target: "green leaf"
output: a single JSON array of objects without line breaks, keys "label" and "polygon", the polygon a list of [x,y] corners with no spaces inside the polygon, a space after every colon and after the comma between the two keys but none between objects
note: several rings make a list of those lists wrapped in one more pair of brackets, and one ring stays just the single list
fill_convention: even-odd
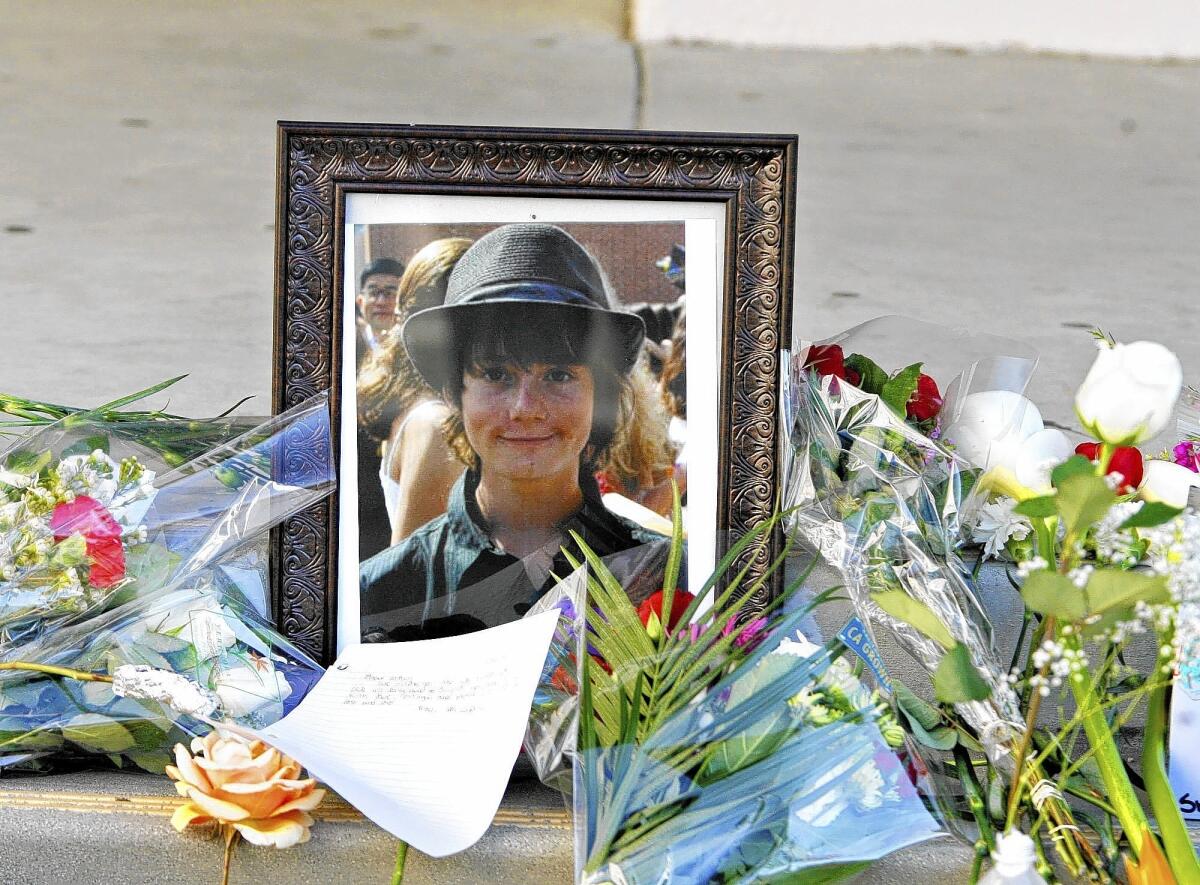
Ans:
[{"label": "green leaf", "polygon": [[912,626],[926,636],[948,649],[957,644],[943,622],[923,603],[914,599],[900,589],[872,594],[872,600],[890,615]]},{"label": "green leaf", "polygon": [[846,368],[857,372],[860,376],[859,388],[865,392],[876,395],[880,394],[888,379],[887,373],[873,361],[867,357],[860,354],[854,353],[843,362]]},{"label": "green leaf", "polygon": [[1066,461],[1054,468],[1051,473],[1051,483],[1055,488],[1059,488],[1062,482],[1072,477],[1079,476],[1096,476],[1096,466],[1087,458],[1081,455],[1073,455]]},{"label": "green leaf", "polygon": [[173,761],[169,753],[164,750],[157,752],[133,751],[126,752],[124,756],[140,768],[152,774],[163,774],[166,766]]},{"label": "green leaf", "polygon": [[1167,523],[1182,513],[1182,509],[1173,507],[1161,502],[1145,502],[1139,510],[1127,519],[1118,528],[1122,530],[1136,528],[1151,528]]},{"label": "green leaf", "polygon": [[77,455],[88,455],[98,449],[108,454],[110,450],[110,445],[108,437],[102,434],[95,434],[79,440],[62,451],[62,458]]},{"label": "green leaf", "polygon": [[44,468],[49,465],[52,459],[52,453],[48,451],[38,452],[23,449],[19,449],[10,453],[6,460],[6,467],[10,470],[28,476],[36,475]]},{"label": "green leaf", "polygon": [[1047,518],[1057,515],[1057,502],[1055,496],[1050,495],[1026,499],[1018,503],[1012,510],[1016,513],[1031,518]]},{"label": "green leaf", "polygon": [[148,630],[138,636],[136,641],[138,646],[150,649],[162,655],[172,655],[193,648],[190,642],[176,636],[158,633]]},{"label": "green leaf", "polygon": [[944,703],[956,703],[969,701],[984,700],[990,696],[991,690],[971,662],[969,652],[965,645],[957,644],[947,652],[935,671],[933,681],[936,699]]},{"label": "green leaf", "polygon": [[906,405],[917,388],[918,381],[923,363],[915,363],[899,371],[884,384],[880,394],[885,403],[902,418],[906,415]]},{"label": "green leaf", "polygon": [[1104,479],[1092,473],[1087,475],[1074,475],[1066,477],[1057,484],[1058,492],[1056,498],[1059,512],[1069,532],[1079,536],[1102,518],[1117,501],[1117,496]]},{"label": "green leaf", "polygon": [[83,535],[77,533],[69,536],[55,545],[51,558],[52,564],[63,568],[80,566],[88,563],[89,559],[87,555],[87,542]]},{"label": "green leaf", "polygon": [[1007,785],[1002,775],[998,772],[992,772],[987,793],[987,807],[989,816],[996,822],[1002,822],[1006,819]]},{"label": "green leaf", "polygon": [[80,688],[80,692],[85,703],[92,708],[104,707],[113,702],[115,696],[110,683],[100,682],[83,682]]},{"label": "green leaf", "polygon": [[56,749],[62,745],[62,737],[52,730],[38,728],[32,720],[19,717],[0,717],[0,753],[10,753],[22,751]]},{"label": "green leaf", "polygon": [[1126,606],[1141,601],[1152,604],[1166,601],[1169,597],[1167,576],[1112,569],[1098,569],[1090,575],[1086,588],[1090,613],[1101,613],[1119,606]]},{"label": "green leaf", "polygon": [[94,752],[114,753],[121,752],[135,746],[134,737],[124,726],[103,715],[92,713],[86,713],[75,717],[62,727],[62,733],[64,738]]},{"label": "green leaf", "polygon": [[[767,716],[756,719],[751,726],[730,738],[720,742],[706,763],[700,777],[701,783],[708,783],[754,764],[772,754],[793,731],[789,726],[791,715],[786,704],[775,706]],[[788,670],[793,664],[786,655],[770,656],[759,664],[753,672],[740,679],[731,692],[730,708],[747,699],[753,686],[765,684]]]},{"label": "green leaf", "polygon": [[1084,620],[1090,614],[1085,593],[1068,578],[1050,570],[1040,570],[1030,574],[1021,589],[1021,595],[1027,606],[1032,610],[1046,616],[1053,616],[1062,620],[1073,622]]},{"label": "green leaf", "polygon": [[901,683],[893,682],[893,690],[898,709],[908,725],[908,730],[919,743],[930,748],[945,751],[951,750],[958,743],[958,736],[955,729],[943,723],[940,712],[932,705],[919,698]]},{"label": "green leaf", "polygon": [[131,547],[126,553],[126,574],[144,585],[153,587],[163,585],[182,561],[180,555],[157,543],[146,543]]}]

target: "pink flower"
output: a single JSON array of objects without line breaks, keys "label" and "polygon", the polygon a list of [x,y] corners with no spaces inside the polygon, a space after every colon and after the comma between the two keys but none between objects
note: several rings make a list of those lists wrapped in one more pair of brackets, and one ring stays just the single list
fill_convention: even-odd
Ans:
[{"label": "pink flower", "polygon": [[1186,440],[1177,444],[1173,450],[1175,463],[1185,467],[1194,472],[1200,473],[1200,440]]},{"label": "pink flower", "polygon": [[75,534],[82,535],[86,542],[86,552],[92,563],[88,580],[92,586],[100,588],[112,587],[125,577],[125,559],[121,536],[121,528],[108,510],[98,501],[90,497],[79,495],[72,502],[57,504],[52,513],[50,524],[56,540],[60,542]]},{"label": "pink flower", "polygon": [[[752,649],[760,643],[765,636],[767,621],[763,616],[749,622],[745,629],[734,641],[735,647]],[[731,620],[722,631],[722,636],[728,636],[737,632],[740,626],[735,620]]]}]

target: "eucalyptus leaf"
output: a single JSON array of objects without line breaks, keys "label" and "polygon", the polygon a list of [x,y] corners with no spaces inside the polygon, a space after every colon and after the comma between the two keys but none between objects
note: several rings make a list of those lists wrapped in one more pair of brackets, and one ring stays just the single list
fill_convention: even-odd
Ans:
[{"label": "eucalyptus leaf", "polygon": [[1138,511],[1122,522],[1119,528],[1123,530],[1134,528],[1149,528],[1165,524],[1180,515],[1184,511],[1161,502],[1145,502]]},{"label": "eucalyptus leaf", "polygon": [[1068,578],[1050,570],[1041,570],[1030,573],[1021,589],[1021,595],[1026,605],[1032,610],[1041,614],[1072,622],[1082,621],[1089,615],[1089,609],[1084,592]]},{"label": "eucalyptus leaf", "polygon": [[1013,511],[1017,514],[1032,518],[1048,518],[1057,514],[1057,502],[1055,496],[1047,495],[1027,499],[1014,506]]},{"label": "eucalyptus leaf", "polygon": [[1117,496],[1104,479],[1094,474],[1068,476],[1057,485],[1058,493],[1056,497],[1058,510],[1068,530],[1078,536],[1105,516],[1117,500]]},{"label": "eucalyptus leaf", "polygon": [[978,672],[971,661],[968,649],[965,645],[957,644],[943,657],[934,674],[933,683],[937,699],[944,703],[956,703],[983,700],[990,696],[991,689]]},{"label": "eucalyptus leaf", "polygon": [[1140,601],[1150,604],[1165,602],[1169,596],[1167,576],[1147,573],[1112,569],[1096,569],[1089,577],[1086,589],[1090,610],[1095,613],[1102,613],[1114,607],[1130,605]]},{"label": "eucalyptus leaf", "polygon": [[1051,471],[1051,484],[1058,489],[1064,481],[1070,478],[1078,476],[1096,476],[1096,466],[1087,458],[1081,455],[1073,455]]},{"label": "eucalyptus leaf", "polygon": [[871,599],[888,614],[910,625],[926,636],[947,649],[955,645],[955,640],[945,625],[930,608],[923,603],[914,599],[902,590],[892,590],[872,594]]}]

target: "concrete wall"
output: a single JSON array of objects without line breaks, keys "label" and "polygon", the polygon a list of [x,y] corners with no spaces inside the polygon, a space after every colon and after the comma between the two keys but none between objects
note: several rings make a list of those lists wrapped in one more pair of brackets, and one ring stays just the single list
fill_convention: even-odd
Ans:
[{"label": "concrete wall", "polygon": [[1195,0],[1149,0],[1139,3],[1120,0],[913,0],[901,3],[890,0],[737,0],[632,0],[632,35],[639,41],[700,41],[720,43],[842,49],[879,47],[958,48],[989,51],[1008,48],[1140,58],[1200,58],[1200,3]]}]

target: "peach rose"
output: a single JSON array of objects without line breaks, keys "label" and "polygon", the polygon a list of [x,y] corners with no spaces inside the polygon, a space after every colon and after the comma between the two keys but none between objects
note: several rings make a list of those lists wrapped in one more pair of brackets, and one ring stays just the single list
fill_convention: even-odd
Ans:
[{"label": "peach rose", "polygon": [[316,788],[316,781],[310,778],[301,779],[299,763],[261,741],[248,741],[234,735],[222,736],[216,731],[192,741],[190,753],[181,743],[175,746],[175,766],[166,766],[166,772],[174,781],[178,793],[188,799],[172,816],[172,825],[181,832],[190,825],[218,822],[226,832],[231,827],[251,844],[286,848],[309,840],[312,818],[306,813],[318,806],[326,791]]}]

